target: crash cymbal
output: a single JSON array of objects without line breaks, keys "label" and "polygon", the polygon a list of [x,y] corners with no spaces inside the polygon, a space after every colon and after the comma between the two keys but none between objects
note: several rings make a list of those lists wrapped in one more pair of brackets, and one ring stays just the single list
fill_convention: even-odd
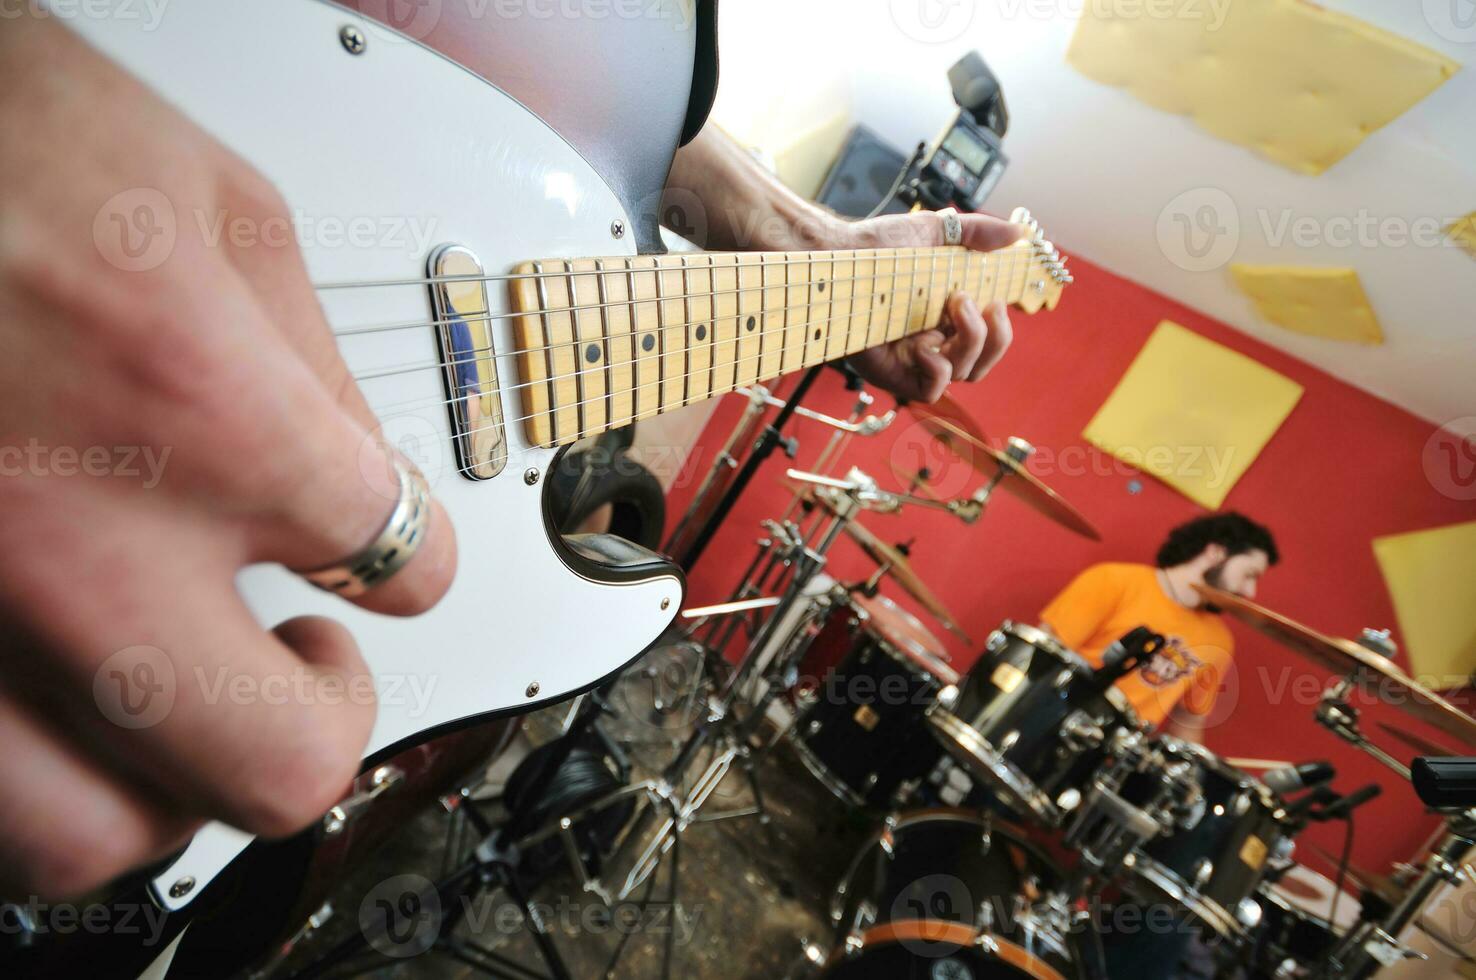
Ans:
[{"label": "crash cymbal", "polygon": [[967,453],[958,445],[965,441],[980,445],[989,444],[986,435],[969,413],[949,395],[945,393],[935,403],[910,402],[904,407],[932,437],[959,456],[963,456]]},{"label": "crash cymbal", "polygon": [[1458,756],[1460,753],[1420,736],[1383,721],[1378,721],[1377,726],[1392,737],[1400,741],[1420,755],[1437,757]]},{"label": "crash cymbal", "polygon": [[1476,720],[1405,673],[1390,659],[1348,639],[1328,636],[1237,595],[1208,586],[1196,585],[1196,589],[1210,603],[1335,674],[1347,675],[1361,670],[1380,679],[1376,692],[1385,695],[1385,700],[1409,714],[1468,744],[1476,745]]},{"label": "crash cymbal", "polygon": [[[976,470],[992,479],[999,479],[998,486],[1047,518],[1076,533],[1095,541],[1101,541],[1100,533],[1091,522],[1059,494],[1029,472],[1019,457],[995,448],[969,432],[965,425],[938,413],[925,422],[931,432],[936,428],[949,437],[941,441]],[[1023,458],[1034,450],[1025,440],[1011,439],[1011,448],[1019,447]]]},{"label": "crash cymbal", "polygon": [[972,646],[972,641],[957,623],[944,603],[918,575],[905,555],[897,548],[883,541],[867,528],[853,519],[845,525],[845,531],[877,565],[885,566],[885,573],[893,578],[900,587],[920,603],[947,629]]}]

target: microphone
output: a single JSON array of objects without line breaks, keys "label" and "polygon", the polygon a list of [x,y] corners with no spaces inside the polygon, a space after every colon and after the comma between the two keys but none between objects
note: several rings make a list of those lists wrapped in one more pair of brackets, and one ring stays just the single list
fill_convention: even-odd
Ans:
[{"label": "microphone", "polygon": [[1096,669],[1094,676],[1098,689],[1104,691],[1141,664],[1147,661],[1166,644],[1165,638],[1144,626],[1139,626],[1124,635],[1110,645],[1103,653],[1101,666]]},{"label": "microphone", "polygon": [[1382,788],[1377,784],[1369,784],[1331,804],[1315,815],[1315,819],[1322,821],[1347,818],[1353,810],[1379,796],[1382,792]]},{"label": "microphone", "polygon": [[1311,762],[1269,770],[1262,774],[1262,781],[1266,787],[1278,794],[1282,795],[1328,783],[1336,776],[1336,770],[1331,763],[1325,760]]}]

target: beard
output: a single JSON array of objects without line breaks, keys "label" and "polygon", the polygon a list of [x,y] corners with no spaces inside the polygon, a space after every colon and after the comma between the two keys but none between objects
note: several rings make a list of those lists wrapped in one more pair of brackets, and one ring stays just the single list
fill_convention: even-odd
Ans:
[{"label": "beard", "polygon": [[[1223,590],[1224,571],[1226,563],[1222,561],[1206,570],[1203,576],[1205,583],[1214,588]],[[1217,614],[1223,613],[1222,608],[1205,599],[1201,605],[1205,611]]]}]

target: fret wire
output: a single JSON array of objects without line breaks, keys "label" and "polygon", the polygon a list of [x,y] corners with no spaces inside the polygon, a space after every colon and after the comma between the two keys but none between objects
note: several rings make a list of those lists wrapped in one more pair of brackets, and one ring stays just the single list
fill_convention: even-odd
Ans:
[{"label": "fret wire", "polygon": [[[556,439],[558,438],[555,408],[557,402],[556,385],[553,379],[557,374],[553,360],[553,343],[547,343],[545,349],[545,367],[548,377],[548,413],[550,429]],[[548,307],[547,287],[547,282],[541,275],[543,266],[542,262],[536,262],[533,267],[541,274],[538,280],[538,293],[541,304]],[[545,313],[541,318],[543,326],[542,334],[546,342],[551,340],[551,334],[549,314]]]},{"label": "fret wire", "polygon": [[[588,409],[591,399],[588,390],[588,372],[582,369],[581,351],[582,341],[578,318],[581,314],[576,312],[571,315],[570,331],[573,338],[573,347],[577,392],[580,400],[576,416],[576,430],[582,438],[590,429],[588,418]],[[572,301],[577,303],[578,299],[576,281],[571,271],[567,278],[567,287]],[[565,262],[565,270],[572,270],[573,262]]]},{"label": "fret wire", "polygon": [[[537,379],[533,381],[525,381],[514,385],[499,389],[500,392],[508,393],[545,383],[552,385],[558,381],[567,379],[568,375],[560,376],[550,371],[550,377],[546,379]],[[411,407],[419,407],[438,404],[443,406],[459,400],[459,397],[449,399],[442,399],[437,402],[428,402],[424,400],[419,400],[388,405],[380,408],[396,408],[403,409]],[[549,409],[533,412],[520,418],[510,420],[505,420],[505,424],[513,424],[545,416],[551,416],[555,410],[552,405]],[[494,355],[496,357],[514,359],[520,357],[521,351],[506,354]],[[759,353],[748,358],[739,358],[739,361],[756,361],[763,355]],[[764,375],[756,373],[755,384],[758,380],[780,376],[781,375]],[[633,417],[624,421],[633,421],[641,415],[637,409],[633,409]],[[760,333],[774,334],[782,332],[781,330],[760,331]],[[432,369],[443,367],[443,365],[431,365],[421,369]],[[740,385],[734,384],[735,389]],[[658,414],[662,410],[658,407]],[[548,345],[552,347],[558,345]]]},{"label": "fret wire", "polygon": [[694,372],[692,366],[692,331],[693,331],[690,296],[691,292],[687,254],[682,252],[679,256],[683,293],[683,303],[685,343],[683,352],[684,374],[682,405],[685,406],[691,403],[691,377]]},{"label": "fret wire", "polygon": [[602,259],[595,259],[595,270],[599,274],[596,279],[597,294],[601,302],[600,321],[601,348],[603,352],[605,380],[606,420],[615,418],[617,414],[615,406],[614,347],[609,325],[609,308],[607,302],[607,288],[603,274],[604,268]]},{"label": "fret wire", "polygon": [[[387,377],[426,370],[442,369],[475,360],[482,355],[489,353],[496,357],[515,357],[534,354],[563,346],[563,343],[550,343],[542,345],[518,349],[497,354],[493,346],[473,348],[465,352],[462,359],[454,359],[443,362],[405,366],[353,376],[355,381],[379,380]],[[647,300],[638,302],[634,299],[635,291],[633,286],[636,270],[630,269],[623,274],[632,282],[632,297],[626,305],[634,307],[646,303],[657,304],[659,314],[659,303],[655,300]],[[520,316],[533,316],[546,318],[550,313],[562,313],[564,309],[555,308],[549,310],[525,311],[508,315],[508,319]],[[997,276],[991,294],[991,302],[996,299],[1004,280]],[[465,322],[477,322],[483,319],[478,317],[464,317]],[[1013,283],[1015,262],[1011,261],[1010,283]],[[865,346],[876,346],[887,341],[883,338],[875,344],[869,343]],[[540,289],[545,280],[540,278]],[[981,285],[983,271],[981,266]],[[1028,272],[1028,263],[1024,271]],[[875,310],[875,303],[870,307]],[[635,325],[632,330],[638,330]]]}]

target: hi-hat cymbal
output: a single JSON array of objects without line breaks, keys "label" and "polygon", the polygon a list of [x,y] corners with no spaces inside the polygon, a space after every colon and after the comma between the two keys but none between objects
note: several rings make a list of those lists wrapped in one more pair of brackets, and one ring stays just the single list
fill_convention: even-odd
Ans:
[{"label": "hi-hat cymbal", "polygon": [[[1403,889],[1388,876],[1362,867],[1355,862],[1350,861],[1347,866],[1347,875],[1356,885],[1379,896],[1387,901],[1396,902],[1402,897]],[[1306,846],[1336,870],[1342,863],[1341,857],[1316,844],[1309,841]]]},{"label": "hi-hat cymbal", "polygon": [[845,531],[873,561],[882,566],[901,588],[923,605],[944,627],[972,646],[972,642],[967,634],[957,623],[944,603],[921,578],[913,568],[905,555],[897,548],[883,541],[867,528],[854,520],[845,525]]},{"label": "hi-hat cymbal", "polygon": [[1466,743],[1476,745],[1476,720],[1405,673],[1390,659],[1348,639],[1328,636],[1237,595],[1208,586],[1196,585],[1196,589],[1210,603],[1335,674],[1347,675],[1361,670],[1379,679],[1378,691],[1388,703]]},{"label": "hi-hat cymbal", "polygon": [[939,406],[920,406],[909,403],[908,408],[941,443],[984,475],[995,478],[1002,467],[1005,473],[998,486],[1052,521],[1080,535],[1095,541],[1101,541],[1101,534],[1092,523],[1058,493],[1032,474],[1019,459],[988,444],[977,427],[962,409],[950,402],[944,411],[932,412]]}]

